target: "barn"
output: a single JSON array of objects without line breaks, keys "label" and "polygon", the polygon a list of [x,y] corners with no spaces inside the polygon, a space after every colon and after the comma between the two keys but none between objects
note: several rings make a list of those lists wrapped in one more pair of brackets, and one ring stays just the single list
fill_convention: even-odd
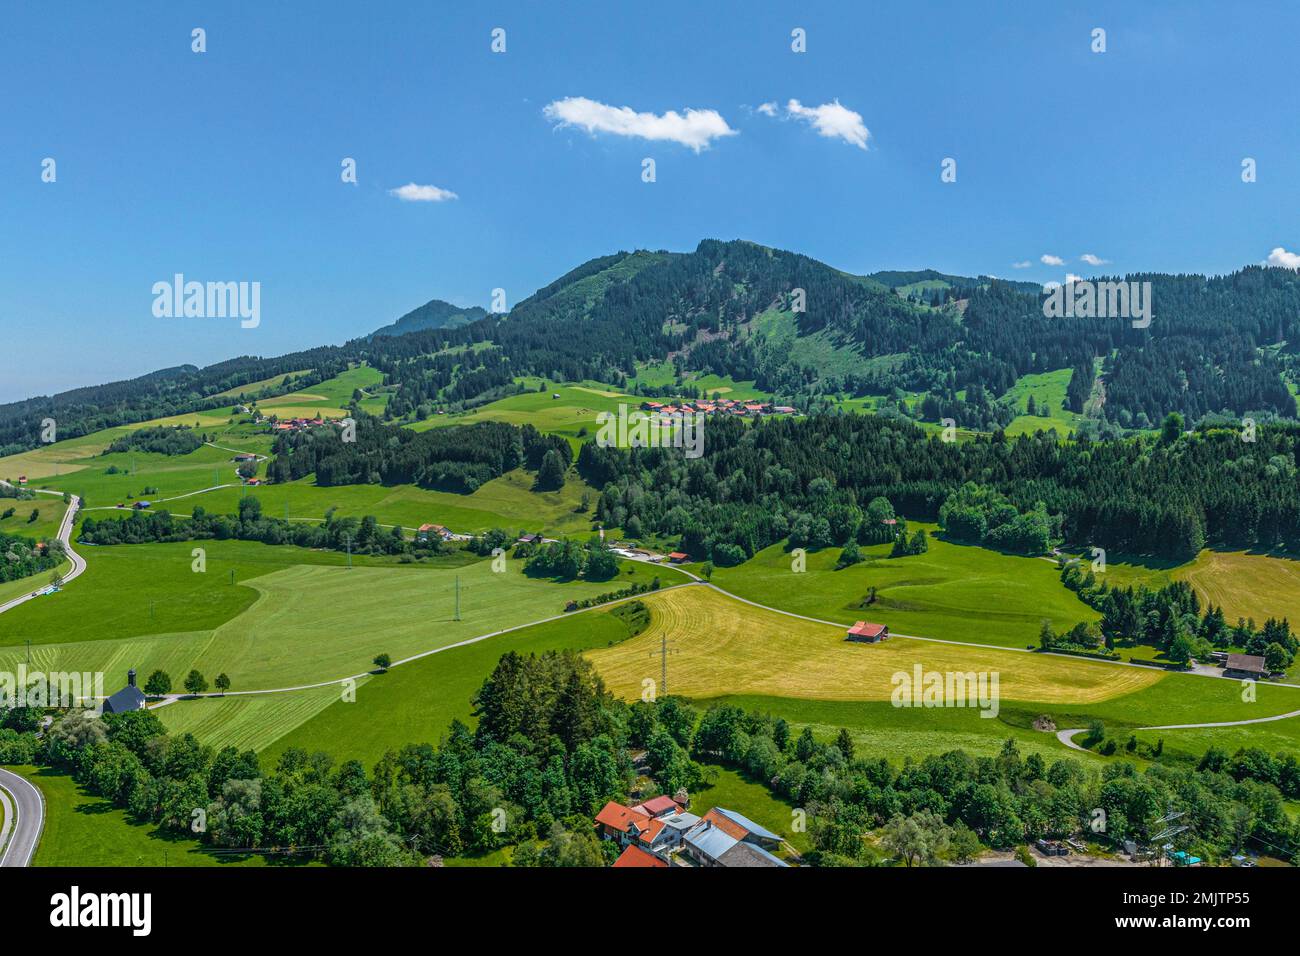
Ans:
[{"label": "barn", "polygon": [[846,640],[867,643],[876,643],[889,638],[888,626],[881,624],[859,621],[847,630]]}]

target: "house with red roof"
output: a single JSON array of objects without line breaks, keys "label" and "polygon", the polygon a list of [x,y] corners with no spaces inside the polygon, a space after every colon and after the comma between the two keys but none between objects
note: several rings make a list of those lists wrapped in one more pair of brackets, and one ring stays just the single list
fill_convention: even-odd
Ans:
[{"label": "house with red roof", "polygon": [[888,639],[889,635],[888,627],[884,625],[861,621],[859,621],[847,630],[846,640],[867,643],[875,643]]},{"label": "house with red roof", "polygon": [[651,818],[660,817],[686,809],[684,805],[680,804],[672,797],[665,795],[661,795],[630,808],[635,812],[642,813]]},{"label": "house with red roof", "polygon": [[634,844],[629,844],[614,863],[612,867],[621,868],[635,867],[650,868],[665,868],[670,865],[667,860]]},{"label": "house with red roof", "polygon": [[670,562],[676,564],[688,562],[690,559],[688,554],[681,552],[671,552],[668,556]]}]

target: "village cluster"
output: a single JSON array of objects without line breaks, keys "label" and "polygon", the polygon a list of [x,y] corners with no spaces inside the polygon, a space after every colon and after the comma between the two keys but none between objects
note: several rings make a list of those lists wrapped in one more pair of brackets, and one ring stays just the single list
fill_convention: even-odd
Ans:
[{"label": "village cluster", "polygon": [[758,417],[775,414],[795,414],[797,410],[793,406],[779,405],[757,400],[742,401],[719,397],[712,399],[676,399],[663,402],[648,400],[641,403],[640,409],[672,422],[674,416],[693,413]]}]

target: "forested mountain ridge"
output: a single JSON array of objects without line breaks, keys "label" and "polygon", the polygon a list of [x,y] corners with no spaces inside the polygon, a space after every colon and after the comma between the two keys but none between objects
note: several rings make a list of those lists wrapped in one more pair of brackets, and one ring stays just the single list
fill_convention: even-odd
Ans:
[{"label": "forested mountain ridge", "polygon": [[[953,416],[963,426],[991,432],[1017,414],[1001,397],[1024,375],[1072,368],[1066,407],[1077,414],[1094,390],[1105,395],[1090,411],[1118,428],[1151,428],[1175,410],[1194,423],[1209,413],[1293,418],[1297,405],[1282,376],[1300,371],[1300,275],[1290,270],[1252,266],[1224,276],[1137,274],[1123,280],[1150,283],[1154,317],[1148,328],[1134,328],[1127,318],[1047,318],[1041,290],[1031,283],[955,276],[928,270],[852,275],[802,255],[748,242],[709,240],[689,252],[620,252],[586,262],[498,315],[433,300],[371,336],[273,358],[242,357],[201,369],[186,365],[133,379],[0,406],[0,455],[36,446],[43,418],[56,418],[61,439],[101,428],[220,406],[228,389],[311,368],[310,376],[293,384],[300,388],[330,377],[355,362],[369,362],[394,386],[388,413],[396,418],[445,406],[481,403],[509,392],[522,374],[564,381],[597,380],[623,387],[646,364],[672,359],[680,369],[731,377],[811,408],[817,396],[916,394],[913,417]],[[1105,387],[1093,389],[1098,366]],[[394,335],[404,324],[419,330]]]}]

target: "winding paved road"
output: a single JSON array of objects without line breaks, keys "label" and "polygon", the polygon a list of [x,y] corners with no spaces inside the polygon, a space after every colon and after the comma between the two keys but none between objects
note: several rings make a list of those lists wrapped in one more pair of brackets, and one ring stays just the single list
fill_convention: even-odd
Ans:
[{"label": "winding paved road", "polygon": [[[57,534],[57,538],[63,545],[65,553],[72,564],[72,569],[62,578],[65,584],[80,576],[86,569],[86,561],[73,550],[71,542],[72,529],[82,501],[78,496],[72,495]],[[0,605],[0,614],[37,597],[45,588],[45,584],[34,591]],[[40,489],[31,489],[39,494],[63,496],[63,492]],[[0,480],[0,484],[11,487],[10,483]]]},{"label": "winding paved road", "polygon": [[0,847],[4,848],[0,856],[0,867],[24,867],[30,865],[43,828],[45,810],[43,797],[39,789],[24,778],[10,771],[0,768],[0,787],[7,796],[6,809],[13,812],[12,823],[7,812],[5,830],[8,835],[8,843],[4,843],[4,837],[0,834]]}]

